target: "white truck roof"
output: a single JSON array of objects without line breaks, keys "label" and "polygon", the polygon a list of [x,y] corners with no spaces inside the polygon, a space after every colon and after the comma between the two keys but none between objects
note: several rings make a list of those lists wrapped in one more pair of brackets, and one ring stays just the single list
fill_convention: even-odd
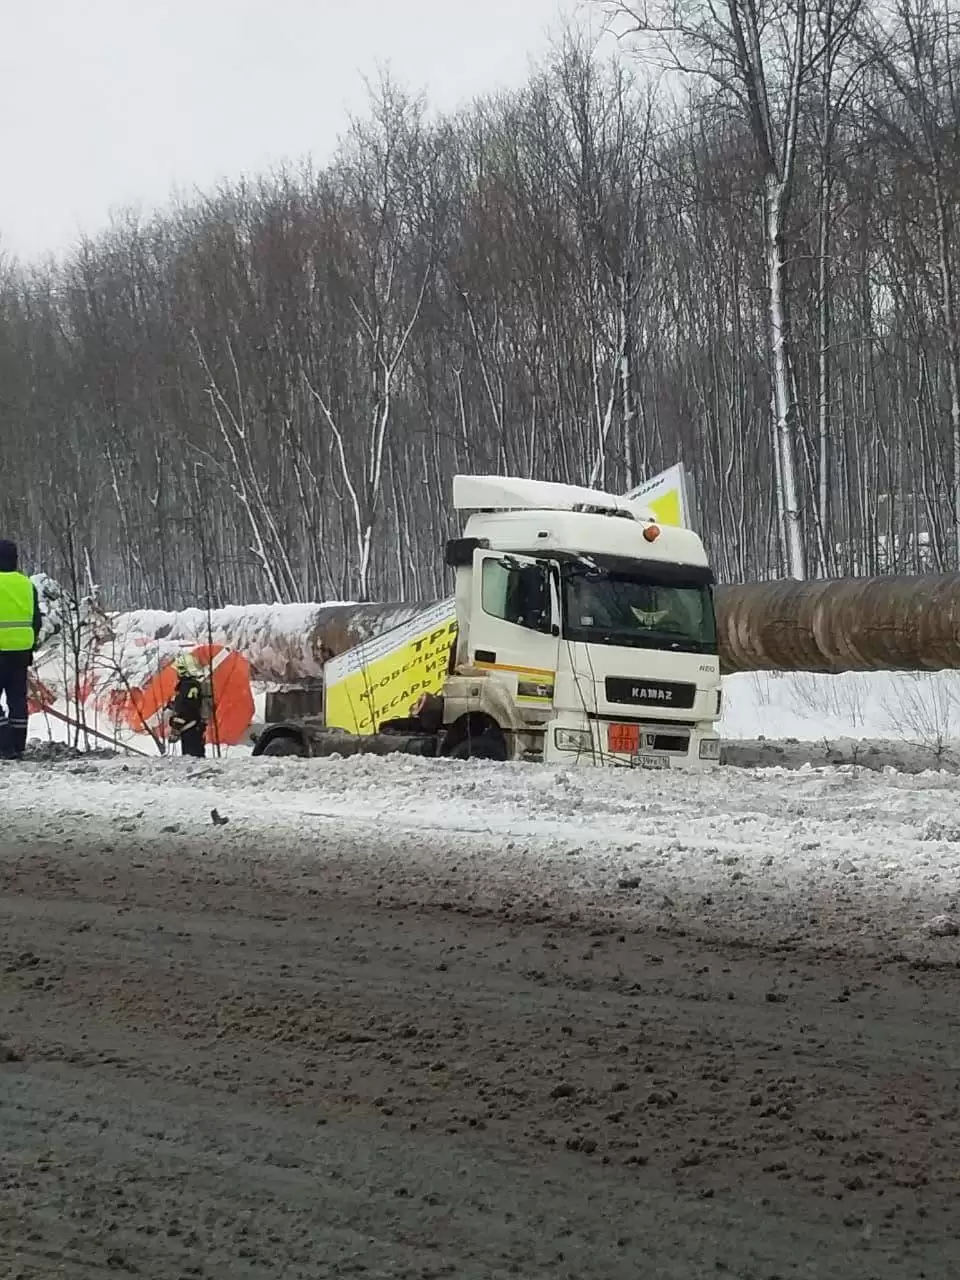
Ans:
[{"label": "white truck roof", "polygon": [[658,526],[655,540],[649,541],[643,536],[650,523],[601,514],[538,509],[470,513],[464,531],[465,537],[485,538],[492,550],[537,555],[544,555],[554,552],[621,557],[643,561],[708,566],[708,559],[701,539],[692,531],[673,526]]},{"label": "white truck roof", "polygon": [[585,487],[516,477],[464,475],[456,475],[453,480],[453,505],[455,510],[492,511],[518,510],[573,511],[582,507],[589,507],[642,520],[652,520],[653,516],[626,498]]},{"label": "white truck roof", "polygon": [[[514,477],[458,475],[453,480],[453,500],[456,511],[471,511],[464,532],[466,536],[485,537],[492,549],[536,554],[550,551],[618,556],[647,561],[707,566],[708,559],[701,539],[691,530],[675,526],[660,526],[651,512],[639,506],[637,500],[579,486]],[[649,540],[644,529],[654,523],[653,540]]]}]

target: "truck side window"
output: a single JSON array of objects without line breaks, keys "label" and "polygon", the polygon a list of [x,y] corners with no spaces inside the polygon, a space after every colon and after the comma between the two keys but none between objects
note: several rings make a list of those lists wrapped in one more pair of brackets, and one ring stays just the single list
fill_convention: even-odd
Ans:
[{"label": "truck side window", "polygon": [[485,559],[482,567],[481,600],[483,611],[489,615],[529,629],[550,633],[551,619],[549,581],[546,569],[536,565],[506,566],[494,559]]}]

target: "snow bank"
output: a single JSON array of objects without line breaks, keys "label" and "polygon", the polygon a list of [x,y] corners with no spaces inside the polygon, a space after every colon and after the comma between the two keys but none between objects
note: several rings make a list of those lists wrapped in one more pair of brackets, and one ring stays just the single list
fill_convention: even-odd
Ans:
[{"label": "snow bank", "polygon": [[960,672],[947,671],[930,673],[878,672],[825,675],[805,673],[747,673],[724,678],[724,713],[719,731],[728,739],[792,739],[811,742],[875,739],[905,742],[937,750],[960,740]]},{"label": "snow bank", "polygon": [[[960,918],[960,836],[954,780],[944,775],[871,774],[855,768],[721,771],[700,775],[651,775],[632,772],[358,757],[346,760],[122,761],[86,761],[57,766],[27,765],[0,771],[0,806],[8,832],[54,839],[109,835],[112,843],[152,847],[165,855],[188,839],[208,857],[225,856],[330,867],[345,877],[383,877],[428,901],[453,892],[478,903],[557,907],[565,902],[638,920],[780,941],[879,952],[911,948],[949,960],[960,958],[953,922]],[[226,824],[211,821],[214,808]]]}]

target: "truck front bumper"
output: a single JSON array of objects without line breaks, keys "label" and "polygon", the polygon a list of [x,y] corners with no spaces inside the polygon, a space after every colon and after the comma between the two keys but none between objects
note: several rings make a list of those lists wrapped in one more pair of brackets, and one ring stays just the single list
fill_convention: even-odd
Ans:
[{"label": "truck front bumper", "polygon": [[630,722],[569,716],[560,716],[548,725],[544,743],[544,760],[551,763],[572,763],[657,770],[676,769],[709,769],[720,763],[720,739],[712,724],[675,724],[666,721]]}]

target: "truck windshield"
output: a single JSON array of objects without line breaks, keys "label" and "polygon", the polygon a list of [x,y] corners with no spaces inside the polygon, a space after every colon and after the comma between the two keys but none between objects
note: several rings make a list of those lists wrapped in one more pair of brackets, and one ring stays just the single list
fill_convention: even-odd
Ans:
[{"label": "truck windshield", "polygon": [[563,635],[568,640],[588,643],[668,650],[695,653],[717,653],[717,642],[714,608],[710,586],[702,579],[703,571],[691,573],[687,581],[675,566],[668,575],[648,574],[638,568],[587,567],[579,563],[568,563],[561,568],[563,591]]}]

